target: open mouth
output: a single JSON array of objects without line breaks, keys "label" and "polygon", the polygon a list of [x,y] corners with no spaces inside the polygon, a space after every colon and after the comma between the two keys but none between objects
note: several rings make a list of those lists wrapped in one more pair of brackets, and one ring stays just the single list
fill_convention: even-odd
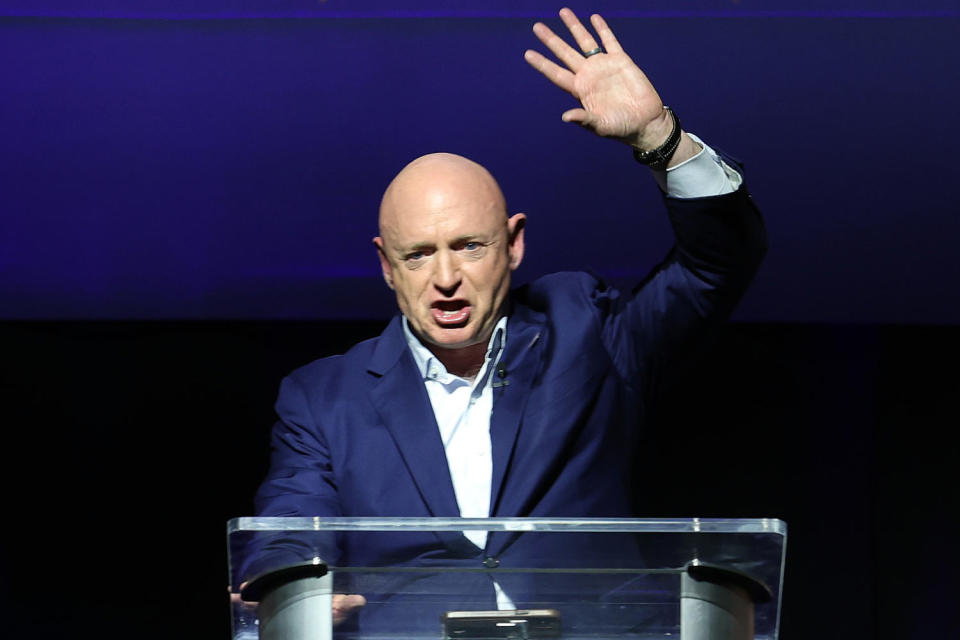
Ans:
[{"label": "open mouth", "polygon": [[431,306],[431,311],[434,319],[440,326],[454,328],[465,325],[469,319],[471,307],[465,300],[452,300],[450,301],[436,301]]}]

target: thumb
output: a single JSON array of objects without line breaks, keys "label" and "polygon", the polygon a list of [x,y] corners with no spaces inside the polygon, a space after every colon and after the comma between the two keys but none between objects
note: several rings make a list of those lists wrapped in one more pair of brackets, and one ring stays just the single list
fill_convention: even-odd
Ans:
[{"label": "thumb", "polygon": [[367,603],[366,598],[361,595],[351,594],[334,594],[333,599],[332,612],[333,624],[338,625],[346,620],[353,610],[362,607]]},{"label": "thumb", "polygon": [[590,115],[584,108],[574,108],[563,113],[561,117],[562,121],[578,124],[582,126],[589,126],[593,120]]}]

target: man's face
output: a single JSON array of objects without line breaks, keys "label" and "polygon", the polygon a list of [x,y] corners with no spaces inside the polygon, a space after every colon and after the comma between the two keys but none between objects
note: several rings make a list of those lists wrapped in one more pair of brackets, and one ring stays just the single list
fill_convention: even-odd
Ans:
[{"label": "man's face", "polygon": [[455,156],[429,156],[414,163],[398,176],[385,195],[381,211],[381,236],[375,239],[385,280],[396,293],[399,307],[413,330],[427,345],[448,349],[458,349],[487,342],[500,315],[510,284],[510,272],[519,265],[523,252],[523,214],[517,214],[508,220],[502,195],[492,178],[480,166]]}]

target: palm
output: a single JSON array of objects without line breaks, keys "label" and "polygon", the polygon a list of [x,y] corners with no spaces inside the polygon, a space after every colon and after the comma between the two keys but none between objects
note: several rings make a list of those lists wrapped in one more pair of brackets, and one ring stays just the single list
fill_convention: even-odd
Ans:
[{"label": "palm", "polygon": [[572,95],[579,100],[588,117],[582,124],[601,136],[624,139],[633,135],[647,123],[662,113],[662,102],[643,72],[636,66],[625,52],[594,56],[587,60],[574,77]]},{"label": "palm", "polygon": [[[526,60],[552,82],[580,101],[582,107],[569,110],[563,114],[563,120],[577,123],[601,136],[614,138],[634,144],[644,139],[644,133],[648,125],[663,114],[663,105],[656,91],[643,72],[624,51],[605,21],[598,14],[590,18],[606,50],[604,54],[586,56],[572,47],[542,23],[534,25],[534,33],[565,66],[560,65],[529,49],[525,54]],[[562,9],[560,15],[583,53],[598,48],[597,42],[569,9]]]}]

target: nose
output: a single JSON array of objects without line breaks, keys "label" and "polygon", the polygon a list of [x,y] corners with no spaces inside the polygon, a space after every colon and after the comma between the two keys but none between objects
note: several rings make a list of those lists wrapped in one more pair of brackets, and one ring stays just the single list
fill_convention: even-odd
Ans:
[{"label": "nose", "polygon": [[445,296],[450,297],[455,293],[461,281],[459,266],[457,259],[450,251],[440,251],[435,262],[434,278],[434,287]]}]

